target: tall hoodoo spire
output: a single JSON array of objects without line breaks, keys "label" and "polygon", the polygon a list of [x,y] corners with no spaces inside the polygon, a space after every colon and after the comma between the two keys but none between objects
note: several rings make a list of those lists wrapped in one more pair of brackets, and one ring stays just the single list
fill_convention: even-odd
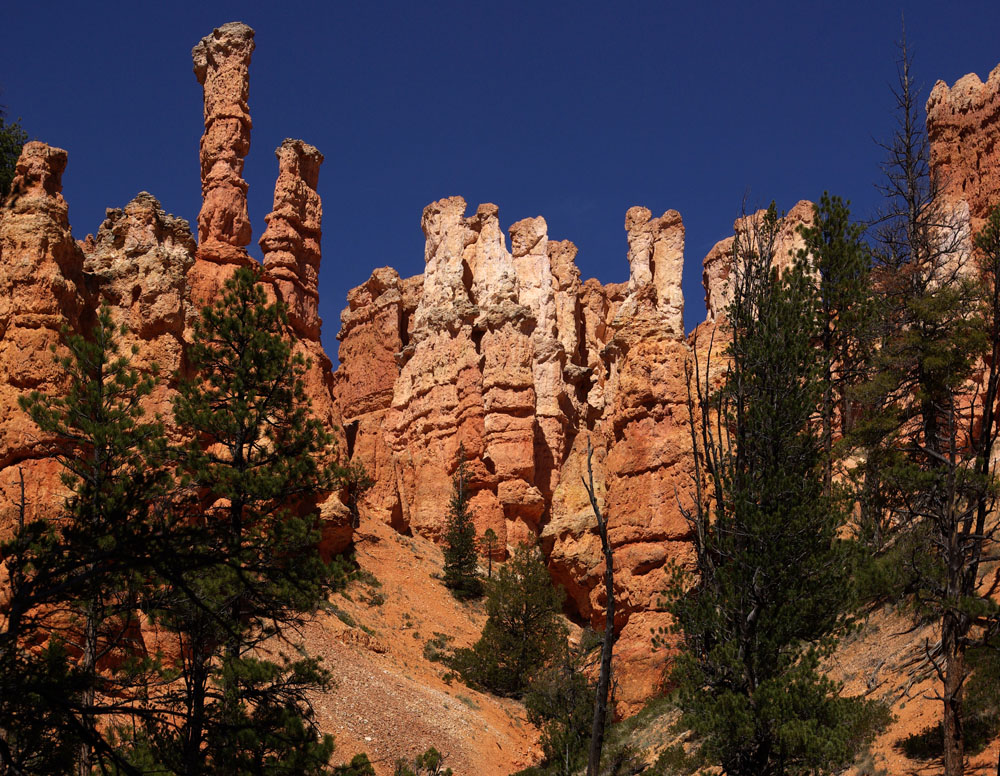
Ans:
[{"label": "tall hoodoo spire", "polygon": [[206,258],[228,264],[233,252],[240,253],[250,241],[252,233],[246,202],[247,185],[243,178],[243,160],[249,150],[252,124],[248,109],[249,66],[254,46],[254,31],[242,22],[230,22],[216,29],[197,44],[192,51],[195,75],[204,89],[204,116],[205,130],[201,141],[200,152],[203,203],[198,219],[199,252]]},{"label": "tall hoodoo spire", "polygon": [[299,335],[314,340],[319,340],[321,323],[318,313],[318,278],[321,255],[320,241],[321,237],[322,205],[317,190],[320,166],[324,157],[315,147],[300,140],[286,139],[275,152],[279,162],[279,174],[275,185],[273,210],[266,218],[268,226],[259,243],[264,253],[264,265],[288,308],[290,322]]}]

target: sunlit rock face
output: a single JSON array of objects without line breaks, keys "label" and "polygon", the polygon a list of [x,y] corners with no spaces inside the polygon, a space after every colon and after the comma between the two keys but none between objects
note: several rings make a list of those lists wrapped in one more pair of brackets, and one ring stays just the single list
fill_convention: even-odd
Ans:
[{"label": "sunlit rock face", "polygon": [[[670,562],[690,562],[690,530],[683,516],[692,473],[685,364],[724,351],[735,236],[746,237],[761,212],[742,217],[702,262],[708,319],[686,336],[683,322],[684,225],[680,214],[632,207],[625,215],[627,283],[581,280],[574,243],[551,238],[544,217],[525,218],[504,229],[495,204],[470,209],[460,196],[434,201],[423,210],[425,272],[409,279],[384,266],[351,292],[341,318],[339,366],[336,372],[322,347],[318,305],[323,206],[318,191],[322,153],[302,140],[285,140],[278,149],[274,203],[260,240],[267,293],[287,306],[289,336],[307,363],[304,384],[315,414],[335,437],[335,456],[363,463],[375,482],[361,504],[361,519],[441,539],[456,468],[464,454],[477,533],[492,529],[499,536],[499,557],[525,541],[542,547],[554,582],[566,590],[566,612],[577,621],[604,627],[603,557],[585,481],[593,477],[598,505],[606,517],[615,558],[618,712],[633,712],[657,688],[669,652],[652,648],[650,632],[669,624],[659,601]],[[0,537],[14,526],[23,473],[28,517],[56,509],[63,498],[53,440],[40,433],[16,404],[31,389],[59,393],[66,382],[52,355],[66,355],[62,330],[88,331],[102,302],[129,331],[124,344],[138,346],[137,367],[157,363],[165,379],[147,405],[168,420],[177,379],[189,373],[185,353],[200,306],[215,299],[235,268],[255,263],[245,249],[252,237],[242,165],[250,147],[249,70],[255,35],[247,25],[231,22],[211,32],[192,51],[197,82],[203,87],[205,129],[200,149],[203,202],[194,239],[186,222],[172,216],[147,192],[108,212],[96,235],[78,243],[72,238],[61,188],[67,153],[35,141],[24,146],[12,192],[0,210]],[[927,105],[932,163],[950,207],[972,233],[1000,197],[1000,67],[984,83],[974,76],[935,86]],[[355,526],[339,494],[323,494],[318,506],[323,551],[332,554],[350,546]],[[799,229],[812,219],[812,204],[801,201],[781,220],[775,262],[786,267],[803,244]],[[726,364],[716,357],[709,381],[721,376]]]},{"label": "sunlit rock face", "polygon": [[950,89],[942,80],[936,83],[926,103],[928,132],[932,168],[941,188],[942,193],[952,212],[969,219],[972,233],[977,232],[991,211],[1000,201],[1000,65],[990,73],[985,83],[974,73],[960,78]]},{"label": "sunlit rock face", "polygon": [[288,308],[290,323],[300,337],[318,341],[321,323],[318,313],[318,280],[321,251],[322,204],[317,190],[322,154],[314,147],[299,140],[286,139],[275,152],[279,163],[279,173],[275,188],[273,211],[266,217],[267,227],[259,242],[264,254],[264,265]]},{"label": "sunlit rock face", "polygon": [[187,222],[164,212],[158,200],[147,192],[141,192],[123,208],[109,209],[95,237],[90,237],[82,243],[85,256],[84,267],[100,302],[110,306],[114,323],[126,326],[127,331],[121,338],[121,353],[129,353],[133,345],[138,349],[131,362],[140,370],[158,366],[162,379],[145,405],[146,412],[163,418],[173,432],[171,401],[179,376],[185,371],[184,336],[186,322],[193,312],[186,275],[195,262],[195,242]]},{"label": "sunlit rock face", "polygon": [[[334,379],[354,455],[376,478],[364,514],[406,530],[440,539],[445,528],[453,474],[463,449],[471,472],[471,501],[479,535],[492,528],[506,551],[523,542],[541,545],[554,581],[567,592],[566,611],[579,620],[603,628],[605,605],[603,556],[588,491],[588,447],[598,503],[608,520],[615,561],[619,712],[634,711],[658,686],[668,652],[652,649],[651,631],[670,624],[660,602],[669,563],[690,560],[690,533],[682,512],[692,475],[685,364],[694,352],[683,326],[684,224],[675,210],[654,218],[648,208],[632,207],[625,216],[629,281],[621,284],[581,283],[574,243],[551,239],[542,216],[512,223],[505,240],[496,205],[481,205],[470,216],[465,199],[451,196],[424,208],[425,273],[405,281],[389,268],[376,269],[366,283],[351,291],[342,318],[340,365]],[[706,260],[707,293],[715,306],[697,332],[713,333],[728,301],[733,237],[718,245]],[[811,203],[798,203],[780,224],[777,264],[785,267],[803,243],[797,229],[812,218]],[[747,231],[761,213],[737,221],[735,229]]]},{"label": "sunlit rock face", "polygon": [[505,238],[496,205],[480,205],[471,216],[462,197],[437,200],[424,209],[425,273],[406,282],[385,268],[350,293],[342,319],[340,363],[334,382],[355,456],[375,475],[376,485],[367,501],[368,515],[437,539],[444,531],[452,477],[463,449],[471,472],[471,501],[479,534],[493,528],[503,548],[538,542],[546,552],[554,580],[568,591],[567,611],[600,625],[604,612],[603,559],[591,505],[584,486],[588,439],[595,449],[592,465],[600,503],[608,518],[616,554],[621,656],[619,696],[625,710],[650,694],[662,669],[662,657],[650,656],[649,629],[666,623],[657,608],[666,561],[686,551],[687,527],[677,510],[674,494],[685,471],[688,434],[683,406],[684,333],[681,282],[685,230],[675,210],[654,219],[646,209],[633,208],[626,218],[631,276],[628,284],[581,283],[572,242],[550,240],[545,219],[537,217],[514,222]]},{"label": "sunlit rock face", "polygon": [[247,209],[247,185],[243,177],[244,159],[249,151],[252,124],[248,107],[250,61],[254,48],[254,31],[244,23],[232,22],[215,29],[192,49],[195,76],[204,89],[204,131],[200,146],[200,165],[203,203],[198,218],[198,241],[197,260],[188,274],[193,301],[199,305],[210,302],[235,268],[250,262],[246,249],[253,235]]},{"label": "sunlit rock face", "polygon": [[68,355],[61,332],[65,329],[76,330],[87,324],[89,298],[83,276],[84,255],[70,233],[67,202],[62,195],[62,177],[67,165],[67,151],[34,140],[24,146],[18,159],[11,191],[0,209],[0,539],[5,538],[16,524],[21,496],[20,482],[24,475],[26,519],[54,514],[65,495],[54,456],[59,451],[51,437],[41,432],[18,406],[18,398],[35,390],[50,393],[62,393],[67,386],[64,371],[55,360]]},{"label": "sunlit rock face", "polygon": [[[167,214],[153,195],[142,192],[123,207],[109,210],[96,235],[78,243],[72,237],[60,188],[68,153],[38,142],[25,144],[11,194],[0,211],[0,486],[0,534],[12,527],[12,507],[20,492],[20,472],[25,473],[28,518],[39,504],[55,510],[63,498],[52,440],[41,434],[16,402],[19,396],[33,389],[58,394],[66,388],[62,369],[55,364],[52,351],[65,356],[62,330],[89,333],[100,305],[108,305],[115,323],[127,326],[121,344],[123,354],[137,348],[132,364],[140,369],[158,368],[162,381],[143,405],[149,416],[160,415],[174,436],[171,407],[178,380],[190,372],[185,353],[201,306],[215,300],[236,267],[255,264],[245,249],[253,232],[247,215],[243,160],[249,149],[251,125],[247,100],[254,31],[242,23],[229,23],[208,34],[192,51],[196,78],[203,88],[205,129],[200,151],[203,200],[196,242],[186,221]],[[333,434],[336,445],[327,455],[328,463],[347,454],[341,419],[334,398],[332,364],[320,345],[321,324],[317,308],[322,208],[317,189],[321,153],[301,140],[287,140],[277,149],[278,167],[274,206],[261,242],[265,258],[262,276],[269,297],[285,302],[289,319],[288,335],[305,364],[305,391],[314,413]],[[353,533],[350,516],[337,494],[326,494],[319,504],[302,504],[303,509],[319,506],[323,550],[330,554],[349,547]]]}]

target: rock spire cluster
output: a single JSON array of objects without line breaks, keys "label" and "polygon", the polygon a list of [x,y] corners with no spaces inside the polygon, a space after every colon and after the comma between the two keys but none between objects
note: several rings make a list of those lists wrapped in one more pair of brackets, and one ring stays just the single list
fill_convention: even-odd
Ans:
[{"label": "rock spire cluster", "polygon": [[[594,446],[594,480],[615,555],[618,710],[635,710],[657,686],[667,654],[650,649],[650,630],[668,624],[657,604],[669,561],[689,558],[689,530],[679,508],[691,474],[684,363],[724,321],[735,237],[720,241],[703,260],[707,318],[692,336],[685,335],[681,283],[686,239],[681,214],[634,207],[625,213],[629,281],[615,285],[580,279],[573,242],[551,239],[544,217],[524,218],[503,231],[497,206],[483,203],[471,213],[461,196],[437,200],[423,210],[425,272],[409,279],[381,267],[349,294],[341,322],[338,370],[322,349],[318,311],[322,206],[318,190],[322,153],[302,140],[286,140],[279,148],[274,204],[259,242],[264,254],[262,275],[272,296],[286,304],[296,350],[309,361],[305,388],[317,417],[335,434],[341,459],[362,463],[376,483],[361,504],[361,518],[438,539],[444,530],[453,474],[463,449],[468,461],[470,499],[478,534],[494,529],[503,554],[524,541],[542,547],[554,582],[567,590],[567,613],[581,622],[603,623],[603,557],[584,483],[587,444]],[[63,328],[86,332],[102,302],[131,332],[128,344],[140,345],[139,367],[154,361],[171,376],[149,400],[150,410],[168,416],[175,379],[187,370],[185,351],[200,305],[212,300],[236,267],[253,263],[246,248],[252,238],[242,167],[250,147],[249,71],[255,33],[243,23],[229,23],[213,31],[192,50],[196,78],[203,88],[205,129],[200,148],[203,202],[194,239],[186,222],[170,215],[145,191],[122,207],[109,210],[95,237],[74,241],[60,185],[68,154],[37,141],[24,145],[11,194],[0,209],[0,533],[10,531],[19,470],[25,473],[30,504],[57,506],[62,494],[52,445],[17,407],[17,397],[30,390],[60,391],[63,379],[50,352],[64,353]],[[935,87],[927,104],[932,162],[949,203],[975,228],[1000,196],[1000,72],[998,67],[985,83],[973,76]],[[350,544],[354,527],[337,493],[319,503],[325,551],[338,552]],[[783,262],[803,245],[797,229],[812,217],[812,204],[800,201],[782,222],[777,251]],[[759,213],[736,220],[733,235],[745,234]]]}]

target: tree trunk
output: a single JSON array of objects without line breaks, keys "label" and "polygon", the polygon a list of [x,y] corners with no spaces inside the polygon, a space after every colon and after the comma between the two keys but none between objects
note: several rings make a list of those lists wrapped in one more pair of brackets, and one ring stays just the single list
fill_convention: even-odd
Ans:
[{"label": "tree trunk", "polygon": [[588,759],[587,776],[598,776],[605,732],[612,663],[613,647],[615,639],[614,624],[614,616],[615,602],[613,584],[613,557],[607,531],[607,524],[598,505],[593,481],[592,462],[593,449],[588,439],[588,480],[585,484],[598,525],[606,567],[605,574],[606,606],[605,630],[602,645],[600,670],[596,693],[594,713]]},{"label": "tree trunk", "polygon": [[952,612],[946,612],[942,621],[942,643],[944,667],[943,716],[942,721],[944,776],[964,776],[964,766],[963,691],[965,668],[964,651],[958,641],[958,625]]},{"label": "tree trunk", "polygon": [[607,597],[605,630],[602,644],[600,672],[597,688],[587,771],[588,776],[598,776],[605,731],[612,662],[613,645],[615,640],[614,627],[613,558],[607,535],[606,525],[601,521],[602,526],[601,535],[606,564],[605,583]]},{"label": "tree trunk", "polygon": [[184,739],[184,751],[183,755],[185,776],[196,776],[201,772],[204,755],[201,750],[204,736],[205,716],[205,703],[207,688],[208,659],[200,648],[196,647],[192,649],[192,668],[187,702],[188,708],[187,721]]},{"label": "tree trunk", "polygon": [[[93,731],[93,715],[91,710],[95,699],[94,683],[96,679],[97,627],[97,605],[96,601],[91,601],[86,610],[83,650],[81,661],[81,668],[89,683],[88,687],[83,691],[81,698],[82,714],[82,726],[89,731]],[[77,776],[90,776],[92,769],[92,754],[90,740],[85,740],[80,743],[77,765]]]}]

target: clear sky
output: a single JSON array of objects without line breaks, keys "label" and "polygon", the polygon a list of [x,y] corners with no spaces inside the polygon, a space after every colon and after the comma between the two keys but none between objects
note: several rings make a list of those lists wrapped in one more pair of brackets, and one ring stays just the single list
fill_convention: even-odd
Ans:
[{"label": "clear sky", "polygon": [[416,2],[103,2],[11,0],[0,18],[0,100],[31,136],[70,151],[64,182],[75,237],[96,231],[107,207],[121,207],[141,189],[155,194],[166,210],[195,223],[200,204],[198,146],[202,128],[201,90],[192,72],[190,50],[199,39],[224,22],[242,20],[257,30],[249,96],[254,129],[245,171],[255,246],[271,204],[277,165],[273,151],[285,137],[303,138],[326,154],[319,185],[325,208],[320,294],[326,349],[335,359],[339,317],[348,289],[363,282],[374,267],[393,265],[404,277],[423,271],[421,210],[435,199],[460,193],[470,204],[496,202],[504,229],[519,218],[544,215],[551,238],[575,241],[582,275],[611,283],[628,279],[623,215],[631,205],[680,210],[687,230],[684,286],[688,329],[704,317],[700,262],[714,243],[729,234],[745,195],[754,207],[775,200],[782,210],[829,190],[851,200],[860,217],[875,207],[882,154],[874,141],[888,137],[894,120],[891,94],[902,13],[924,95],[938,78],[952,83],[969,71],[984,77],[1000,62],[1000,2],[641,2],[627,0]]}]

